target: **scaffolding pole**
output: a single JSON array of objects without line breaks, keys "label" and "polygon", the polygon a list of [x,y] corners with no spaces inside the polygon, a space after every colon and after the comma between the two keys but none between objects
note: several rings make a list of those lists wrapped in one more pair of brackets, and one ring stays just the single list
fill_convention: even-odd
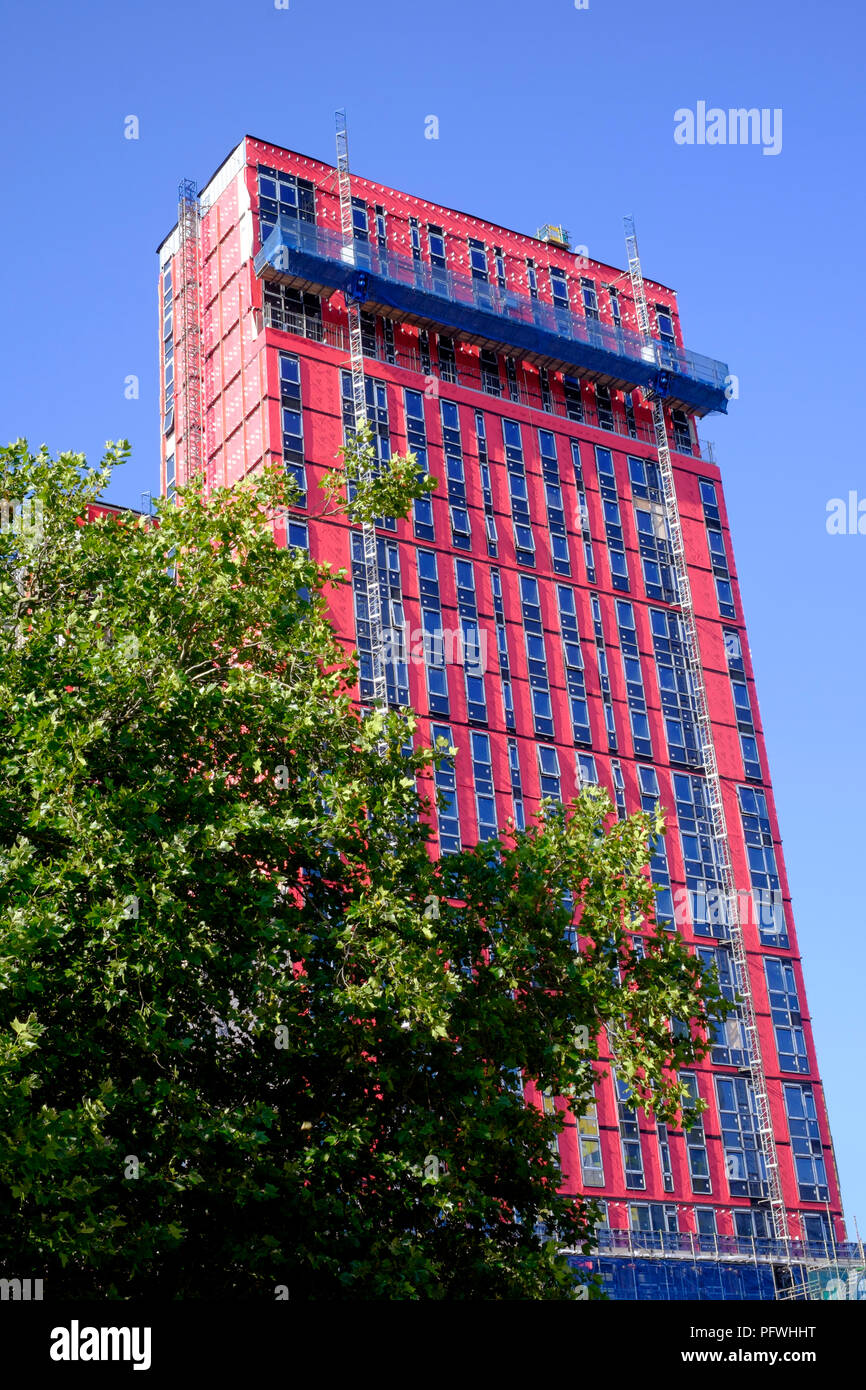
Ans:
[{"label": "scaffolding pole", "polygon": [[180,277],[180,339],[176,346],[176,358],[179,368],[183,413],[183,482],[187,484],[202,471],[204,464],[200,237],[201,210],[194,180],[182,180],[179,186],[178,225]]},{"label": "scaffolding pole", "polygon": [[[362,528],[363,566],[371,647],[372,704],[383,709],[387,708],[387,693],[384,658],[384,638],[378,568],[377,541],[374,523],[364,522]],[[367,425],[366,384],[362,336],[360,290],[353,284],[345,293],[349,333],[350,360],[355,431],[357,436]],[[349,265],[356,265],[346,111],[341,109],[336,112],[337,173],[340,204],[343,261]]]}]

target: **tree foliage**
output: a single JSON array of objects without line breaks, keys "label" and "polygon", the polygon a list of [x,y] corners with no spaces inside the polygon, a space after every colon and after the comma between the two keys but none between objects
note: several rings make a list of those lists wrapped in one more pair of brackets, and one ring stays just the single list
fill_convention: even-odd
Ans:
[{"label": "tree foliage", "polygon": [[[605,794],[588,791],[567,809],[550,806],[529,830],[435,861],[425,808],[436,754],[418,746],[413,715],[360,718],[350,696],[357,672],[328,624],[326,592],[341,576],[275,541],[272,522],[292,500],[289,484],[275,472],[207,497],[189,487],[178,506],[158,502],[155,522],[121,515],[82,523],[127,449],[113,446],[97,469],[77,455],[30,454],[23,440],[0,452],[0,495],[39,498],[40,526],[0,531],[0,1262],[6,1272],[46,1277],[51,1296],[271,1297],[283,1286],[293,1299],[571,1298],[574,1282],[559,1247],[584,1244],[593,1211],[560,1191],[561,1175],[549,1145],[561,1120],[524,1101],[521,1077],[584,1106],[597,1072],[601,1028],[620,1072],[660,1115],[674,1120],[683,1101],[675,1069],[704,1055],[703,1030],[723,1009],[715,986],[673,933],[652,929],[644,959],[636,958],[629,933],[653,922],[653,892],[644,869],[660,821],[642,814],[616,822]],[[394,513],[399,497],[371,493],[364,502]],[[687,1036],[671,1036],[670,1016],[696,1021]],[[568,936],[577,910],[581,950]]]}]

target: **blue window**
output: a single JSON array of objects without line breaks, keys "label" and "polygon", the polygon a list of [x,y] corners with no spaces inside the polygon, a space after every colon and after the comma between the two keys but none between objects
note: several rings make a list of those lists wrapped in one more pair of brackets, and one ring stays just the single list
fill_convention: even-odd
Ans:
[{"label": "blue window", "polygon": [[162,276],[163,294],[163,341],[162,345],[163,363],[163,434],[168,434],[174,429],[174,393],[175,389],[174,376],[173,313],[172,270],[170,264]]},{"label": "blue window", "polygon": [[757,742],[753,736],[741,732],[740,740],[745,776],[759,781],[763,779]]},{"label": "blue window", "polygon": [[470,265],[473,277],[486,282],[488,278],[488,271],[486,251],[483,242],[474,238],[469,238],[468,241]]},{"label": "blue window", "polygon": [[739,723],[750,729],[753,727],[753,721],[748,689],[745,681],[732,677],[731,682],[736,716]]},{"label": "blue window", "polygon": [[716,578],[715,582],[720,613],[723,617],[732,619],[737,617],[732,585],[728,579]]},{"label": "blue window", "polygon": [[523,574],[520,578],[521,600],[525,637],[531,701],[536,735],[553,738],[554,730],[551,700],[537,580]]},{"label": "blue window", "polygon": [[699,489],[706,519],[720,525],[720,514],[718,500],[714,483],[708,480],[700,479],[699,484]]},{"label": "blue window", "polygon": [[767,958],[765,964],[771,1014],[774,1027],[780,1071],[806,1073],[810,1070],[800,1011],[800,1005],[793,967],[791,961]]},{"label": "blue window", "polygon": [[472,562],[455,558],[455,573],[461,630],[462,648],[461,654],[464,671],[468,718],[474,722],[486,722],[487,714],[484,684],[484,651],[481,632],[478,622],[474,570]]},{"label": "blue window", "polygon": [[424,657],[428,692],[428,706],[431,713],[448,715],[449,708],[447,674],[436,557],[435,553],[419,549],[417,555]]},{"label": "blue window", "polygon": [[[674,914],[666,849],[665,836],[658,835],[651,846],[650,873],[652,881],[656,888],[656,913],[657,921],[665,925],[672,925]],[[641,807],[643,811],[653,813],[660,801],[660,792],[656,769],[639,763],[637,768]]]},{"label": "blue window", "polygon": [[173,325],[173,303],[172,270],[171,263],[164,270],[162,279],[163,297],[163,339],[172,337]]},{"label": "blue window", "polygon": [[[640,1236],[645,1237],[645,1248],[659,1249],[662,1238],[667,1235],[675,1235],[678,1231],[676,1206],[672,1204],[650,1203],[629,1203],[629,1223],[633,1238]],[[640,1243],[635,1239],[634,1244]]]},{"label": "blue window", "polygon": [[[708,1195],[712,1192],[705,1132],[702,1118],[698,1117],[689,1130],[685,1131],[686,1147],[692,1192],[698,1195]],[[680,1077],[685,1084],[689,1101],[692,1105],[701,1097],[697,1078],[693,1073],[681,1072]]]},{"label": "blue window", "polygon": [[288,521],[287,534],[287,543],[290,548],[309,552],[309,538],[307,521],[290,516]]},{"label": "blue window", "polygon": [[650,599],[671,603],[677,601],[677,591],[673,572],[670,536],[661,493],[660,475],[656,465],[649,461],[630,457],[629,462],[637,533],[646,593]]},{"label": "blue window", "polygon": [[745,776],[760,781],[762,774],[755,732],[753,715],[748,687],[743,669],[742,655],[737,632],[726,631],[725,639],[735,714],[740,740]]},{"label": "blue window", "polygon": [[515,727],[513,694],[510,676],[510,668],[501,579],[499,570],[491,567],[490,576],[498,654],[502,687],[504,711],[506,729],[513,731]]},{"label": "blue window", "polygon": [[539,430],[539,444],[544,482],[554,572],[563,575],[570,575],[570,566],[564,504],[560,478],[555,434],[547,430]]},{"label": "blue window", "polygon": [[644,1164],[638,1116],[632,1092],[627,1082],[615,1075],[614,1079],[616,1094],[622,1157],[626,1188],[634,1190],[645,1188]]},{"label": "blue window", "polygon": [[374,698],[377,669],[384,669],[387,701],[392,706],[405,706],[409,704],[408,655],[405,648],[405,623],[401,589],[399,553],[396,542],[377,537],[377,570],[379,597],[379,613],[383,635],[383,649],[374,652],[374,616],[371,612],[363,539],[359,533],[353,533],[351,538],[352,550],[352,576],[359,664],[361,700]]},{"label": "blue window", "polygon": [[609,388],[596,382],[595,386],[597,427],[611,432],[615,431],[615,426],[611,394]]},{"label": "blue window", "polygon": [[540,744],[537,748],[539,779],[542,799],[561,801],[561,786],[559,762],[557,752],[554,747]]},{"label": "blue window", "polygon": [[498,554],[498,540],[494,509],[491,475],[489,463],[485,417],[482,412],[475,412],[476,440],[485,517],[485,531],[488,555],[492,558],[496,558]]},{"label": "blue window", "polygon": [[834,1238],[827,1215],[823,1213],[805,1212],[801,1216],[802,1223],[806,1240],[810,1254],[826,1254],[834,1248]]},{"label": "blue window", "polygon": [[606,528],[612,584],[613,588],[628,591],[629,587],[628,569],[618,497],[615,473],[611,451],[596,445],[595,453]]},{"label": "blue window", "polygon": [[[436,769],[435,776],[438,810],[438,825],[441,854],[458,853],[461,848],[461,838],[453,754]],[[450,729],[447,725],[433,724],[431,728],[431,738],[435,748],[441,739],[447,744],[449,749],[453,749],[453,742]]]},{"label": "blue window", "polygon": [[[594,1103],[587,1107],[577,1120],[582,1179],[585,1187],[604,1187],[604,1173],[597,1105]],[[606,1226],[606,1215],[603,1222]]]},{"label": "blue window", "polygon": [[675,773],[672,777],[687,889],[689,894],[694,935],[727,937],[728,925],[724,913],[717,910],[723,901],[720,875],[715,848],[712,822],[704,779],[700,777]]},{"label": "blue window", "polygon": [[714,575],[720,614],[723,618],[735,619],[737,615],[721,523],[718,500],[714,484],[708,480],[699,480],[699,488],[703,506],[711,567]]},{"label": "blue window", "polygon": [[[668,1125],[658,1120],[657,1125],[657,1133],[660,1169],[662,1177],[663,1188],[665,1192],[674,1192],[674,1183]],[[635,938],[636,945],[640,938]]]},{"label": "blue window", "polygon": [[163,434],[167,435],[171,433],[174,428],[175,408],[173,348],[170,341],[165,345],[164,364],[164,399],[163,422]]},{"label": "blue window", "polygon": [[571,714],[573,736],[575,743],[592,744],[585,682],[585,677],[574,591],[570,586],[557,585],[557,591],[566,682]]},{"label": "blue window", "polygon": [[417,262],[421,259],[421,243],[419,221],[414,217],[409,217],[410,239],[410,243],[413,260]]},{"label": "blue window", "polygon": [[587,319],[594,320],[599,319],[597,295],[594,282],[591,278],[585,277],[581,277],[581,291],[585,315]]},{"label": "blue window", "polygon": [[578,781],[581,789],[586,786],[597,786],[599,781],[595,757],[589,753],[577,753],[577,767]]},{"label": "blue window", "polygon": [[508,747],[509,767],[514,807],[514,817],[516,826],[520,831],[525,828],[525,815],[522,784],[518,746],[516,739],[508,739]]},{"label": "blue window", "polygon": [[387,243],[387,230],[385,208],[381,205],[375,205],[375,223],[377,242],[381,249],[386,249]]},{"label": "blue window", "polygon": [[698,1206],[696,1210],[697,1231],[700,1238],[704,1238],[709,1241],[708,1252],[715,1252],[716,1248],[717,1229],[715,1209],[710,1206]]},{"label": "blue window", "polygon": [[618,743],[605,643],[600,601],[597,594],[590,593],[590,603],[593,619],[597,662],[609,751],[615,751]]},{"label": "blue window", "polygon": [[823,1150],[814,1096],[811,1086],[796,1084],[784,1084],[783,1089],[787,1113],[792,1153],[800,1200],[806,1202],[829,1202],[829,1194]]},{"label": "blue window", "polygon": [[352,197],[352,217],[353,235],[356,242],[366,244],[369,240],[368,214],[366,205],[363,199],[356,197]]},{"label": "blue window", "polygon": [[566,418],[572,421],[583,422],[584,415],[581,384],[579,379],[563,374],[562,379],[562,385],[566,414]]},{"label": "blue window", "polygon": [[709,947],[701,946],[696,949],[698,957],[704,965],[713,966],[716,971],[721,992],[724,998],[736,1007],[724,1021],[714,1025],[711,1038],[712,1044],[711,1059],[713,1064],[740,1067],[747,1065],[749,1051],[745,1030],[742,1023],[740,1005],[736,1002],[741,992],[738,968],[729,948],[725,946]]},{"label": "blue window", "polygon": [[732,1197],[752,1197],[761,1198],[766,1196],[766,1174],[764,1156],[760,1149],[755,1097],[751,1082],[743,1077],[717,1076],[715,1080],[722,1138],[729,1189]]},{"label": "blue window", "polygon": [[564,270],[554,267],[550,267],[550,276],[553,304],[555,309],[568,311],[570,307],[567,276]]},{"label": "blue window", "polygon": [[710,529],[707,534],[711,561],[714,568],[719,567],[727,571],[727,559],[723,535],[721,531]]},{"label": "blue window", "polygon": [[578,500],[578,511],[576,522],[580,529],[586,570],[587,582],[591,584],[596,583],[596,574],[589,515],[584,483],[578,441],[572,440],[571,445],[573,468]]},{"label": "blue window", "polygon": [[317,296],[277,282],[265,281],[263,285],[263,304],[265,325],[279,330],[322,342],[325,338],[322,316],[321,299]]},{"label": "blue window", "polygon": [[473,730],[470,736],[472,756],[479,841],[485,841],[495,837],[498,832],[489,735]]},{"label": "blue window", "polygon": [[469,549],[471,542],[470,538],[471,534],[468,510],[463,507],[452,506],[450,510],[452,533],[452,542],[455,547]]},{"label": "blue window", "polygon": [[724,633],[724,643],[729,671],[744,674],[745,669],[741,642],[738,630],[725,628]]},{"label": "blue window", "polygon": [[616,607],[621,653],[627,693],[634,751],[637,757],[652,758],[653,753],[642,672],[634,616],[631,603],[625,600],[617,600]]},{"label": "blue window", "polygon": [[434,267],[444,268],[446,264],[446,246],[442,228],[428,224],[428,241],[431,263]]},{"label": "blue window", "polygon": [[292,354],[281,352],[279,356],[282,436],[282,452],[287,474],[291,477],[298,490],[299,497],[295,505],[305,507],[307,503],[307,487],[304,457],[303,420],[301,393],[300,359]]},{"label": "blue window", "polygon": [[516,555],[519,565],[535,566],[535,547],[532,529],[524,462],[521,430],[518,422],[502,419],[503,438],[510,490]]},{"label": "blue window", "polygon": [[[426,427],[422,393],[406,389],[404,393],[408,450],[416,456],[420,477],[428,473],[428,460]],[[413,507],[414,534],[416,538],[427,541],[435,540],[433,507],[429,495],[414,500]]]},{"label": "blue window", "polygon": [[[388,401],[386,384],[371,377],[365,377],[365,386],[367,423],[371,431],[376,460],[372,470],[377,475],[387,466],[391,455]],[[341,375],[344,437],[347,441],[355,434],[355,410],[352,377],[350,371],[342,370]],[[375,518],[375,525],[393,532],[397,530],[396,518]],[[354,496],[354,485],[349,483],[349,497]]]},{"label": "blue window", "polygon": [[702,754],[697,728],[690,676],[681,621],[677,614],[666,610],[650,609],[650,616],[658,681],[670,761],[691,766],[701,766]]},{"label": "blue window", "polygon": [[675,344],[675,339],[672,315],[668,309],[661,305],[656,305],[656,320],[659,337],[664,342],[671,345]]},{"label": "blue window", "polygon": [[315,223],[315,191],[312,182],[259,164],[258,172],[260,231],[263,243],[279,218],[290,224]]},{"label": "blue window", "polygon": [[452,543],[455,548],[471,549],[471,530],[469,514],[466,505],[465,475],[458,408],[454,402],[442,400],[440,404],[452,537]]},{"label": "blue window", "polygon": [[762,944],[779,949],[788,949],[789,941],[765,793],[761,789],[749,786],[739,788],[740,811],[749,867],[753,901],[759,906],[759,931]]},{"label": "blue window", "polygon": [[515,714],[512,685],[510,680],[503,680],[502,687],[505,727],[509,730],[515,730]]}]

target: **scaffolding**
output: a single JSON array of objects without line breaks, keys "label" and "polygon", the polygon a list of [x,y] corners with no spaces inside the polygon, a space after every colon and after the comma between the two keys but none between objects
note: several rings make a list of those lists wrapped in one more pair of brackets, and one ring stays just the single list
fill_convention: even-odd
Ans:
[{"label": "scaffolding", "polygon": [[866,1300],[866,1266],[862,1245],[852,1242],[832,1243],[651,1231],[601,1227],[596,1232],[596,1248],[589,1254],[571,1248],[563,1251],[576,1273],[599,1274],[608,1293],[615,1299],[645,1299],[664,1301],[675,1299],[752,1299],[761,1301]]},{"label": "scaffolding", "polygon": [[[383,709],[387,707],[387,693],[384,658],[384,639],[375,524],[365,521],[362,525],[363,566],[371,647],[372,704]],[[349,332],[349,345],[355,437],[365,431],[367,423],[367,405],[361,318],[361,306],[364,296],[364,277],[357,274],[344,290]],[[336,113],[337,171],[341,215],[342,259],[347,266],[356,266],[346,112],[340,109]]]},{"label": "scaffolding", "polygon": [[[715,860],[719,875],[732,952],[740,984],[742,1020],[746,1037],[746,1064],[742,1069],[752,1084],[768,1188],[773,1227],[777,1239],[786,1240],[789,1234],[766,1078],[758,1029],[748,960],[738,908],[738,897],[729,846],[721,781],[715,751],[711,718],[703,673],[698,626],[692,595],[665,416],[665,373],[661,363],[654,389],[650,393],[660,474],[674,566],[694,710],[702,744],[706,791],[711,816]],[[639,329],[646,359],[656,358],[633,217],[625,218],[628,265]]]},{"label": "scaffolding", "polygon": [[201,284],[201,208],[194,180],[182,180],[179,185],[178,226],[180,281],[175,297],[180,299],[178,317],[180,332],[176,353],[180,379],[177,384],[182,405],[183,462],[179,480],[186,485],[203,470],[204,462]]},{"label": "scaffolding", "polygon": [[828,1266],[801,1266],[790,1271],[791,1279],[789,1287],[779,1287],[776,1295],[777,1301],[866,1301],[866,1266],[862,1262],[854,1264],[847,1262]]},{"label": "scaffolding", "polygon": [[[656,358],[636,332],[597,320],[490,281],[481,282],[450,267],[438,267],[369,242],[363,248],[363,269],[358,269],[357,249],[339,231],[280,217],[253,260],[258,277],[297,286],[303,282],[312,294],[353,293],[363,279],[363,298],[367,311],[428,328],[434,325],[473,344],[517,356],[556,371],[583,374],[616,390],[648,389],[656,373]],[[664,351],[671,405],[700,414],[727,410],[728,365],[672,344],[665,344]]]}]

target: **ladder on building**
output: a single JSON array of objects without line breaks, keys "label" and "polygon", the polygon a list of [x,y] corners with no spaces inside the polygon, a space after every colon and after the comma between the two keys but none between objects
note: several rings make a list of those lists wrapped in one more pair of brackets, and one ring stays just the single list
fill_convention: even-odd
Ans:
[{"label": "ladder on building", "polygon": [[[664,401],[660,392],[652,392],[652,406],[655,437],[667,521],[670,537],[694,708],[702,745],[706,793],[711,817],[714,849],[721,885],[721,895],[742,996],[741,1013],[748,1051],[746,1071],[754,1092],[758,1128],[765,1165],[772,1218],[776,1239],[787,1241],[789,1234],[766,1078],[756,1018],[755,1005],[729,845],[723,797],[702,664],[698,628],[692,596],[665,417]],[[627,255],[639,331],[646,360],[658,362],[650,322],[633,218],[625,218]]]},{"label": "ladder on building", "polygon": [[204,468],[203,395],[201,293],[201,210],[194,180],[181,180],[178,193],[178,259],[180,270],[179,340],[176,345],[176,362],[179,369],[177,386],[182,396],[183,467],[181,481],[187,485]]},{"label": "ladder on building", "polygon": [[[377,539],[374,524],[365,522],[362,527],[363,566],[371,647],[372,705],[387,708],[387,694],[384,657],[384,636],[378,568]],[[367,405],[361,318],[361,303],[353,285],[344,293],[348,322],[355,434],[361,433],[367,423]],[[336,117],[337,169],[341,216],[342,258],[347,265],[356,265],[346,112],[338,109]]]}]

